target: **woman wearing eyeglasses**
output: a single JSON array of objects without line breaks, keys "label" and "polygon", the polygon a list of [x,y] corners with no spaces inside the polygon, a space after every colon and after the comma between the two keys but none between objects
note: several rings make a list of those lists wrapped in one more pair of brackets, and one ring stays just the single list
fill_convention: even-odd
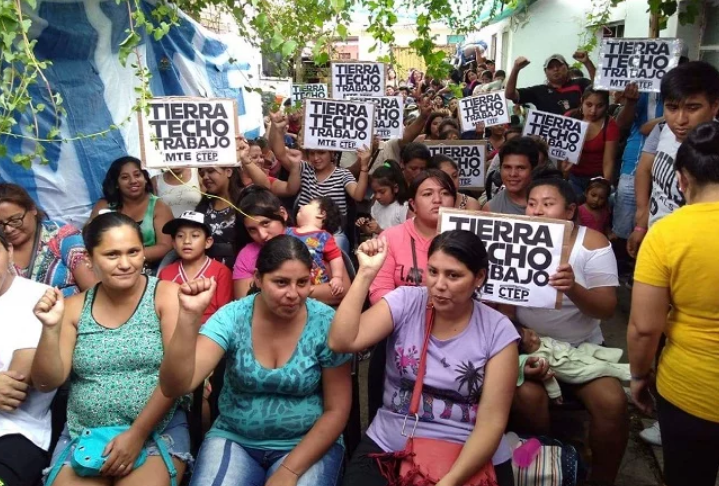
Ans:
[{"label": "woman wearing eyeglasses", "polygon": [[90,288],[95,282],[95,277],[84,262],[86,253],[80,231],[72,225],[50,220],[45,212],[41,209],[23,188],[15,184],[7,183],[0,183],[0,228],[13,248],[13,268],[17,275],[60,289],[66,297]]}]

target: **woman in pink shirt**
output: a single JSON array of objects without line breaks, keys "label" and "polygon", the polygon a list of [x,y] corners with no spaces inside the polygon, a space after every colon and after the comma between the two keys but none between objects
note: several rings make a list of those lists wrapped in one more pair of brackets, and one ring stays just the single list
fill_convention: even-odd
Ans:
[{"label": "woman in pink shirt", "polygon": [[[253,278],[260,249],[268,241],[281,234],[285,234],[288,222],[288,214],[278,198],[267,189],[252,186],[245,189],[241,195],[239,206],[240,212],[239,217],[249,237],[252,241],[243,247],[236,258],[233,271],[234,291],[235,299],[243,298],[248,294]],[[342,284],[345,291],[333,296],[329,283],[322,284],[313,286],[309,296],[328,305],[338,305],[351,283],[345,271]]]},{"label": "woman in pink shirt", "polygon": [[427,254],[432,238],[436,236],[440,207],[454,208],[457,194],[456,189],[450,177],[440,170],[430,169],[421,173],[411,184],[409,192],[409,205],[415,216],[404,223],[390,228],[381,234],[387,239],[388,249],[387,257],[370,288],[370,301],[373,305],[395,288],[403,286],[423,286],[428,258]]}]

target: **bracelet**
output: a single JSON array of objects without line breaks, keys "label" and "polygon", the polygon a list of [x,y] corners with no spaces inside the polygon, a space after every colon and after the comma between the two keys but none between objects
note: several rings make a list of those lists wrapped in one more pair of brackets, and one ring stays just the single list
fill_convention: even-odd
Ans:
[{"label": "bracelet", "polygon": [[639,226],[635,226],[633,231],[642,233],[646,233],[648,230],[649,229]]},{"label": "bracelet", "polygon": [[643,376],[639,376],[631,375],[630,376],[631,381],[643,381],[647,379],[649,377],[650,373],[648,373]]},{"label": "bracelet", "polygon": [[284,464],[284,462],[283,461],[280,465],[294,475],[299,478],[299,474],[294,471]]},{"label": "bracelet", "polygon": [[361,168],[360,172],[369,172],[369,169],[363,170]]}]

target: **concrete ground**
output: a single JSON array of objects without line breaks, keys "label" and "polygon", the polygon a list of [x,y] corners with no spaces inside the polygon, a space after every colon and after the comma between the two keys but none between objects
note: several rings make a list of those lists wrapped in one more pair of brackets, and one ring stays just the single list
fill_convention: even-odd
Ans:
[{"label": "concrete ground", "polygon": [[[651,419],[643,415],[634,407],[630,405],[631,425],[630,437],[615,486],[662,486],[661,471],[662,463],[661,448],[648,445],[641,441],[638,435],[641,430],[652,423]],[[623,361],[627,362],[626,349],[626,334],[630,303],[630,291],[624,287],[620,287],[618,292],[619,300],[618,308],[614,318],[603,323],[602,328],[607,345],[625,350]],[[586,444],[586,412],[572,412],[560,419],[561,425],[571,429],[570,435],[576,437],[576,441]],[[367,427],[367,408],[366,393],[360,393],[363,429]],[[360,365],[360,390],[366,390],[367,361],[363,361]],[[579,452],[586,456],[587,448],[577,443]]]}]

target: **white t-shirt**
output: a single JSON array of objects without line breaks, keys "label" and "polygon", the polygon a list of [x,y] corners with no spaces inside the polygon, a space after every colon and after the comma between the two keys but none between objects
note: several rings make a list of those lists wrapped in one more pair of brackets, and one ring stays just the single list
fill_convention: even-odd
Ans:
[{"label": "white t-shirt", "polygon": [[385,230],[403,223],[407,220],[407,216],[408,207],[407,203],[401,204],[396,201],[387,206],[383,206],[375,201],[370,210],[372,218],[378,223],[379,227]]},{"label": "white t-shirt", "polygon": [[[36,349],[40,338],[42,326],[33,313],[34,306],[46,291],[47,286],[21,277],[15,277],[11,287],[0,298],[0,368],[0,372],[8,370],[16,350]],[[51,420],[50,407],[55,392],[43,393],[31,388],[26,399],[15,412],[9,413],[0,411],[0,437],[19,433],[44,450],[48,450],[51,438]]]},{"label": "white t-shirt", "polygon": [[[561,310],[528,308],[522,307],[517,308],[517,317],[521,324],[536,331],[539,335],[570,343],[574,346],[587,342],[594,344],[601,344],[604,340],[600,326],[601,321],[583,314],[568,297],[564,294]],[[618,275],[616,258],[610,245],[597,250],[589,250],[584,247],[583,242],[587,228],[580,226],[569,260],[574,271],[576,283],[587,289],[602,287],[618,287]]]},{"label": "white t-shirt", "polygon": [[679,188],[678,180],[674,166],[676,155],[681,142],[677,141],[675,134],[666,125],[661,131],[656,154],[652,168],[652,186],[650,200],[648,223],[650,227],[658,220],[670,214],[685,204],[685,199]]}]

